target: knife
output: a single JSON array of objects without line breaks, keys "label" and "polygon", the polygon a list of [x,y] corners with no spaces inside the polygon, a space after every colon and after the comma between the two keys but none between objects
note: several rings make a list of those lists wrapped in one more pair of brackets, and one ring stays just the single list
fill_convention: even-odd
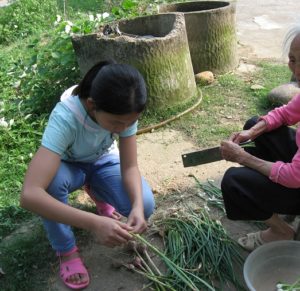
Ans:
[{"label": "knife", "polygon": [[[183,166],[186,167],[196,166],[199,165],[213,162],[218,161],[223,159],[221,155],[220,149],[220,145],[215,147],[209,148],[198,151],[193,152],[184,154],[182,156]],[[250,140],[240,143],[242,147],[252,142]]]}]

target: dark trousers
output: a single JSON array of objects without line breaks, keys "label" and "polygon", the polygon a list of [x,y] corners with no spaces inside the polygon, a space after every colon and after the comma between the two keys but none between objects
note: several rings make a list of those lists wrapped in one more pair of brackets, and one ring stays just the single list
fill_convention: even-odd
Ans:
[{"label": "dark trousers", "polygon": [[[300,189],[294,189],[285,187],[277,183],[272,182],[268,177],[252,169],[245,167],[231,167],[226,171],[222,180],[221,186],[226,212],[229,219],[236,220],[268,220],[274,213],[281,214],[290,214],[295,215],[300,214]],[[255,146],[251,147],[246,147],[245,150],[254,155],[262,159],[274,162],[277,161],[290,162],[298,149],[295,139],[296,131],[292,128],[285,126],[281,127],[268,133],[264,133],[255,140]],[[245,123],[244,129],[248,129],[257,123],[257,117],[253,117]]]}]

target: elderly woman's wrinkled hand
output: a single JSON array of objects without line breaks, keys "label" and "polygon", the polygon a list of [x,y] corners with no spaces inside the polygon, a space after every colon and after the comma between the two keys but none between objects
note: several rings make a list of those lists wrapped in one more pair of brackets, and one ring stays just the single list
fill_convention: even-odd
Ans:
[{"label": "elderly woman's wrinkled hand", "polygon": [[240,132],[236,132],[230,135],[229,141],[231,141],[237,144],[242,143],[247,141],[252,140],[251,131],[249,130],[244,130]]},{"label": "elderly woman's wrinkled hand", "polygon": [[227,161],[235,162],[239,163],[243,156],[245,152],[243,148],[236,143],[230,140],[225,140],[221,142],[221,144],[220,149],[222,157]]}]

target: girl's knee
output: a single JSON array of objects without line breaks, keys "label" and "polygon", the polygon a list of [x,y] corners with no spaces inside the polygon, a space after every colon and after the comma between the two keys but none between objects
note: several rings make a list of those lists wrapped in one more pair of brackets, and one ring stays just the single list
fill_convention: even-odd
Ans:
[{"label": "girl's knee", "polygon": [[150,187],[144,178],[142,178],[143,194],[144,208],[144,212],[145,216],[147,219],[153,214],[155,206],[155,202],[153,193]]},{"label": "girl's knee", "polygon": [[155,208],[155,202],[153,194],[151,190],[148,191],[151,193],[145,193],[144,196],[144,213],[147,220],[153,213]]},{"label": "girl's knee", "polygon": [[56,174],[49,185],[47,189],[47,192],[52,196],[60,200],[64,200],[68,194],[72,192],[81,187],[84,183],[85,177],[81,172],[76,170],[72,171],[72,169],[67,165],[63,163],[61,163],[61,165]]},{"label": "girl's knee", "polygon": [[66,180],[63,176],[56,175],[51,182],[47,189],[47,192],[52,196],[56,198],[59,198],[59,196],[63,196],[67,194],[68,194],[68,184]]}]

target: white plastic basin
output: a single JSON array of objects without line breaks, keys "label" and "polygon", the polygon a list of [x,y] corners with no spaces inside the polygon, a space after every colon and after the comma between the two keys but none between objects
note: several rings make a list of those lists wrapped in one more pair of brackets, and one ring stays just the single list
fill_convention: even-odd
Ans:
[{"label": "white plastic basin", "polygon": [[293,283],[300,278],[300,241],[276,241],[260,246],[249,255],[246,260],[243,268],[244,278],[248,288],[252,291],[272,291],[277,290],[275,286],[279,283]]}]

